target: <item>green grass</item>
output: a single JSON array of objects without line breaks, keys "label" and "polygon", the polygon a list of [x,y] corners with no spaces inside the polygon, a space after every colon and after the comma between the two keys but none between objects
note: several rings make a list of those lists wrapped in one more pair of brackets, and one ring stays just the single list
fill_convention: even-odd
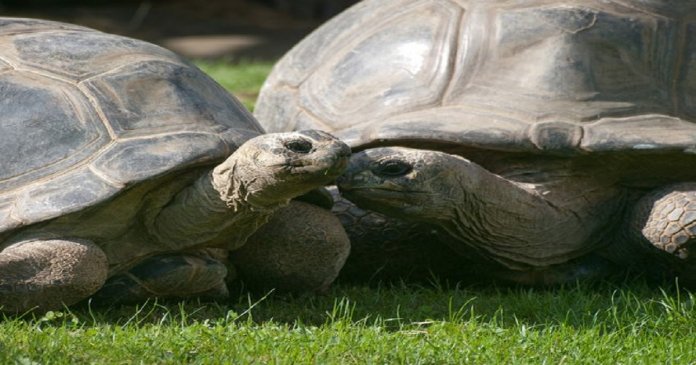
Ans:
[{"label": "green grass", "polygon": [[[227,302],[207,303],[197,301],[156,303],[108,308],[91,308],[86,304],[69,310],[0,318],[0,364],[37,364],[112,363],[127,364],[178,363],[377,364],[405,363],[418,364],[502,363],[539,364],[686,364],[696,362],[696,321],[695,296],[689,292],[651,287],[640,281],[573,285],[551,290],[491,287],[458,287],[403,285],[370,287],[338,284],[327,295],[291,297],[272,295],[256,298],[240,292]],[[205,63],[199,65],[238,96],[249,95],[249,106],[271,65]]]},{"label": "green grass", "polygon": [[688,363],[696,358],[694,296],[688,293],[666,292],[637,283],[620,286],[605,283],[594,286],[580,285],[551,290],[486,288],[481,289],[398,286],[367,287],[340,285],[324,296],[253,298],[242,294],[230,303],[203,303],[193,301],[167,304],[147,303],[139,307],[95,308],[82,307],[35,317],[6,318],[0,326],[0,363],[183,363],[317,363],[321,364],[408,363],[438,364],[443,363],[580,363],[625,364]]}]

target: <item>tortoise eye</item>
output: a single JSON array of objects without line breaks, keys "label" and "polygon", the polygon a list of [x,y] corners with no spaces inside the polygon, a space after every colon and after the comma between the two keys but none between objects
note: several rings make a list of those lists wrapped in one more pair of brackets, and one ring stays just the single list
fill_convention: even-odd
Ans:
[{"label": "tortoise eye", "polygon": [[300,154],[305,154],[310,153],[313,147],[312,143],[304,139],[299,139],[299,138],[284,142],[284,146],[291,151]]},{"label": "tortoise eye", "polygon": [[405,161],[397,160],[387,160],[379,162],[379,163],[373,171],[375,174],[387,177],[395,177],[402,176],[407,174],[413,170],[413,166]]}]

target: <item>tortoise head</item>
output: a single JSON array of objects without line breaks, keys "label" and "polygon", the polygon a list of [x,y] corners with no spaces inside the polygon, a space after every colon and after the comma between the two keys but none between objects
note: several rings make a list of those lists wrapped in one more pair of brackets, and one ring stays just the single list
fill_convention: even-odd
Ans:
[{"label": "tortoise head", "polygon": [[346,171],[337,181],[338,188],[344,196],[361,207],[398,217],[409,219],[426,220],[430,217],[441,216],[448,208],[448,196],[455,185],[452,180],[458,175],[453,173],[452,159],[465,161],[462,158],[437,151],[421,150],[398,147],[386,147],[365,150],[353,155]]},{"label": "tortoise head", "polygon": [[350,155],[350,147],[328,133],[314,130],[296,132],[269,134],[259,136],[247,141],[224,162],[214,169],[213,176],[217,190],[226,201],[236,201],[241,198],[255,206],[268,206],[286,202],[295,197],[316,188],[330,183],[344,171]]}]

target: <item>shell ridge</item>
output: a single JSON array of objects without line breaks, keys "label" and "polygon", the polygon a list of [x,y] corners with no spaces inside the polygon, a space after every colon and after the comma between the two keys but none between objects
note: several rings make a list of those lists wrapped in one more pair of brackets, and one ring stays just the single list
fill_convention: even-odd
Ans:
[{"label": "shell ridge", "polygon": [[[491,40],[476,36],[481,33],[485,34],[492,32],[491,25],[492,15],[490,9],[480,4],[471,6],[463,11],[460,22],[461,28],[458,35],[458,43],[456,49],[455,67],[452,70],[452,79],[449,83],[445,93],[442,99],[442,104],[446,105],[458,97],[466,87],[470,85],[473,78],[478,73],[491,45]],[[459,89],[458,94],[452,91]]]},{"label": "shell ridge", "polygon": [[463,52],[463,48],[460,44],[460,42],[463,37],[462,32],[463,32],[464,20],[467,13],[467,9],[462,7],[460,3],[453,1],[454,5],[461,7],[459,11],[460,13],[456,22],[454,34],[450,43],[453,50],[450,55],[449,59],[447,60],[449,73],[450,75],[449,80],[442,92],[440,99],[440,105],[445,105],[445,101],[453,88],[454,82],[454,75],[456,74],[458,63],[457,61],[460,56],[460,52]]},{"label": "shell ridge", "polygon": [[[30,184],[32,185],[36,184],[39,185],[51,180],[71,173],[87,165],[88,165],[105,151],[111,148],[116,143],[112,142],[106,144],[99,149],[93,152],[89,158],[83,160],[67,169],[32,180]],[[11,195],[16,192],[24,189],[26,185],[3,190],[0,196]],[[51,164],[45,166],[43,167],[54,165],[60,163],[65,160],[59,160]],[[18,176],[11,178],[17,178]]]},{"label": "shell ridge", "polygon": [[162,56],[148,54],[146,53],[135,52],[131,53],[125,53],[118,56],[124,58],[129,58],[133,56],[141,56],[141,58],[134,61],[121,63],[117,66],[110,69],[105,70],[98,73],[90,74],[88,76],[81,78],[76,82],[79,84],[84,84],[96,78],[109,74],[118,73],[121,69],[125,68],[141,63],[146,63],[159,61],[179,66],[186,66],[185,63],[173,62],[173,60]]},{"label": "shell ridge", "polygon": [[89,90],[84,84],[78,84],[77,87],[87,99],[96,113],[100,123],[104,126],[110,137],[113,141],[118,140],[118,136],[109,122],[97,99]]},{"label": "shell ridge", "polygon": [[682,108],[682,103],[680,99],[678,90],[680,85],[679,84],[680,76],[684,72],[683,68],[684,62],[684,56],[687,45],[687,36],[688,22],[682,22],[678,28],[678,33],[675,42],[677,45],[675,58],[673,62],[673,71],[669,90],[672,103],[673,112],[676,116]]},{"label": "shell ridge", "polygon": [[88,169],[95,175],[113,187],[118,188],[122,188],[126,185],[121,182],[119,182],[111,178],[97,169],[91,164],[88,164]]}]

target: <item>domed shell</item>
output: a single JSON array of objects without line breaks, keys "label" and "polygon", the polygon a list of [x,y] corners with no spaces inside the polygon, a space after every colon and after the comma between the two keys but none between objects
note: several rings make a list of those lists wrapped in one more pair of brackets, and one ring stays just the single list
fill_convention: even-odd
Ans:
[{"label": "domed shell", "polygon": [[133,184],[178,170],[220,162],[246,140],[261,133],[262,129],[251,115],[229,93],[199,70],[169,51],[145,42],[61,23],[28,19],[0,18],[0,109],[3,115],[0,125],[0,154],[4,157],[0,169],[0,232],[73,212],[109,199]]},{"label": "domed shell", "polygon": [[593,0],[580,2],[568,0],[497,0],[489,1],[365,0],[322,26],[290,51],[275,67],[262,90],[255,114],[267,131],[285,131],[308,128],[328,129],[358,150],[372,146],[405,144],[434,146],[442,143],[483,150],[571,155],[599,152],[646,153],[696,153],[696,15],[696,2],[653,0]]}]

